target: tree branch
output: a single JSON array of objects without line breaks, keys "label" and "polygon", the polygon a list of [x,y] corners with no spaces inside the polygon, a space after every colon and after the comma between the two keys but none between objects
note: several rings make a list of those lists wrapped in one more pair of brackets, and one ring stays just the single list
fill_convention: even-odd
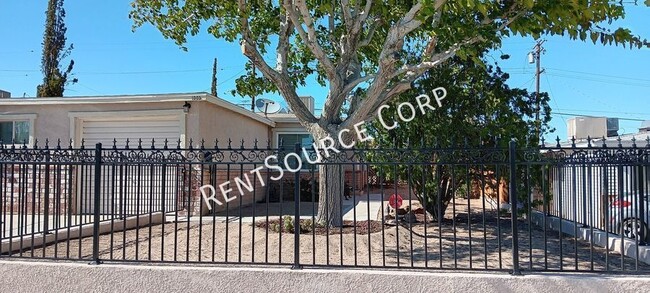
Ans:
[{"label": "tree branch", "polygon": [[290,45],[289,40],[292,32],[293,26],[289,17],[285,14],[280,16],[281,19],[280,24],[279,39],[277,49],[277,57],[276,70],[282,74],[286,74],[288,66],[288,53]]},{"label": "tree branch", "polygon": [[414,4],[409,10],[389,31],[379,56],[379,67],[373,82],[369,88],[365,99],[361,101],[358,109],[349,115],[341,125],[341,127],[347,128],[364,118],[370,113],[379,99],[391,78],[395,70],[394,65],[397,61],[397,53],[402,50],[405,36],[422,25],[422,22],[416,18],[417,15],[423,7],[423,3],[419,0],[418,3]]},{"label": "tree branch", "polygon": [[238,4],[241,39],[241,46],[242,52],[263,74],[267,78],[274,82],[278,89],[291,107],[296,115],[304,125],[317,122],[317,120],[311,112],[305,106],[297,94],[294,87],[286,73],[286,69],[281,73],[271,68],[260,53],[255,42],[251,37],[251,33],[249,27],[246,9],[246,0],[238,0]]},{"label": "tree branch", "polygon": [[[323,67],[330,82],[336,82],[338,78],[335,73],[334,65],[322,48],[318,41],[312,17],[304,0],[296,0],[294,4],[292,4],[292,0],[284,0],[284,6],[287,14],[297,30],[301,38],[309,48],[319,62]],[[302,17],[303,22],[300,21],[294,5],[297,7]],[[303,28],[302,23],[306,25],[307,31]]]}]

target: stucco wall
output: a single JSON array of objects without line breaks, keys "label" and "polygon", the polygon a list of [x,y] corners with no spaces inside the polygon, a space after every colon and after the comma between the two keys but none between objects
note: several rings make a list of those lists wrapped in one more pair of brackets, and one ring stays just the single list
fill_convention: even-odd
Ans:
[{"label": "stucco wall", "polygon": [[[37,114],[34,124],[34,137],[40,141],[44,141],[47,137],[50,141],[55,141],[60,138],[62,142],[67,143],[70,139],[70,127],[71,129],[69,114],[71,112],[100,112],[121,111],[166,110],[182,110],[183,102],[161,102],[157,103],[141,102],[137,103],[83,104],[45,105],[19,105],[3,106],[0,111],[0,115],[7,114],[11,115],[16,114]],[[196,129],[192,127],[187,127],[187,137],[198,136]],[[187,116],[198,115],[198,107],[192,107]]]},{"label": "stucco wall", "polygon": [[258,147],[262,148],[266,146],[270,131],[270,126],[237,113],[220,108],[214,104],[204,103],[197,107],[192,107],[193,110],[199,110],[199,116],[192,116],[188,117],[188,129],[193,128],[198,131],[198,137],[205,139],[206,143],[206,147],[214,147],[215,139],[219,139],[219,147],[228,147],[228,139],[232,139],[232,148],[240,147],[242,138],[245,142],[244,147],[252,147],[256,138],[258,141]]},{"label": "stucco wall", "polygon": [[[119,112],[130,111],[157,110],[182,110],[184,101],[176,101],[172,102],[154,102],[83,104],[39,105],[4,105],[0,110],[0,115],[31,114],[36,114],[37,116],[34,122],[34,137],[42,142],[47,138],[52,141],[59,139],[64,143],[69,142],[71,125],[69,116],[69,112],[106,112],[115,111]],[[186,143],[192,138],[197,144],[204,138],[208,146],[214,145],[214,138],[227,142],[228,137],[238,141],[242,138],[252,142],[256,138],[265,143],[269,136],[270,126],[245,116],[217,106],[205,101],[191,101],[192,106],[186,115]]]}]

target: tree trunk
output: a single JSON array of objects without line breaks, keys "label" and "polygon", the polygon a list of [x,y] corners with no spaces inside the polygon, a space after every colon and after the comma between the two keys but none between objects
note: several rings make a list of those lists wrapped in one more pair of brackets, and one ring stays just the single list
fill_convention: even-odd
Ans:
[{"label": "tree trunk", "polygon": [[[342,216],[342,201],[344,197],[344,178],[345,170],[344,165],[338,164],[326,163],[329,161],[333,162],[337,161],[331,158],[337,154],[329,150],[329,158],[321,151],[321,162],[318,166],[319,197],[318,208],[316,219],[319,224],[326,225],[332,227],[339,227],[343,225]],[[326,130],[316,124],[306,128],[313,136],[317,146],[322,147],[319,143],[319,141],[329,135],[334,139],[335,143],[334,147],[341,151],[345,151],[340,145],[335,129]]]},{"label": "tree trunk", "polygon": [[319,165],[319,198],[317,219],[318,223],[325,225],[336,227],[340,227],[342,224],[342,202],[344,194],[344,169],[342,165]]}]

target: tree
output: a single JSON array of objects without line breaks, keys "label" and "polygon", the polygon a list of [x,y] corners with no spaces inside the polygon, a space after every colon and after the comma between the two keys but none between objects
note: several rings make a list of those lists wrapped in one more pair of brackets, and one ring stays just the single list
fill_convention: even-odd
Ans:
[{"label": "tree", "polygon": [[[173,39],[180,47],[186,42],[187,36],[199,33],[201,25],[208,24],[207,31],[217,38],[232,42],[239,40],[243,54],[265,77],[265,85],[253,89],[259,92],[274,91],[281,94],[306,129],[320,142],[328,136],[335,137],[341,129],[351,129],[357,123],[374,119],[378,108],[396,96],[410,89],[412,83],[430,69],[438,66],[444,61],[454,56],[474,58],[486,48],[497,48],[501,43],[501,39],[513,35],[532,36],[537,38],[543,35],[567,35],[572,39],[588,40],[605,44],[620,44],[638,47],[650,45],[624,28],[609,30],[599,24],[625,17],[623,3],[604,0],[597,1],[529,0],[466,0],[462,1],[430,0],[415,1],[411,0],[346,0],[336,1],[314,0],[263,0],[214,1],[135,0],[130,15],[136,27],[149,22],[159,29],[164,37]],[[342,191],[340,166],[322,164],[319,168],[320,193],[318,221],[333,225],[341,225],[340,203],[337,199]],[[295,89],[311,76],[315,76],[316,80],[328,90],[321,117],[316,117],[303,105]],[[271,62],[265,58],[271,48],[275,46],[275,61]],[[417,52],[416,58],[405,58],[406,51]]]},{"label": "tree", "polygon": [[60,66],[61,61],[67,57],[73,48],[73,44],[66,48],[66,33],[67,29],[64,21],[65,15],[65,11],[63,7],[64,0],[49,0],[46,15],[45,29],[42,46],[43,50],[41,65],[41,70],[44,76],[42,84],[37,86],[37,97],[62,97],[66,86],[70,83],[77,83],[77,78],[68,81],[74,66],[74,61],[72,59],[64,71]]},{"label": "tree", "polygon": [[216,97],[217,95],[217,58],[214,58],[213,64],[211,84],[211,94]]},{"label": "tree", "polygon": [[[405,165],[385,167],[379,173],[389,178],[399,178],[409,183],[418,199],[436,221],[443,215],[452,198],[460,191],[465,195],[473,178],[493,188],[505,180],[506,172],[495,172],[495,166],[483,166],[436,164],[436,162],[447,161],[444,156],[452,154],[443,150],[436,152],[419,151],[419,148],[484,146],[481,150],[468,150],[464,155],[460,149],[454,154],[461,156],[469,154],[483,156],[493,155],[497,147],[506,148],[510,139],[515,139],[521,144],[537,145],[539,140],[536,131],[538,124],[542,132],[552,131],[547,126],[551,118],[548,93],[540,93],[540,122],[534,120],[537,109],[537,99],[536,94],[523,89],[509,87],[506,82],[510,76],[501,70],[497,63],[486,66],[482,63],[456,57],[426,73],[414,83],[411,89],[401,94],[389,104],[393,110],[402,102],[412,102],[413,98],[423,92],[430,93],[440,87],[444,87],[449,98],[443,106],[422,115],[416,115],[412,122],[399,124],[395,129],[386,130],[377,121],[373,128],[374,144],[399,148],[412,148],[414,157],[432,164]],[[381,116],[388,121],[399,121],[396,113],[384,111]],[[380,155],[370,159],[377,161],[391,160]],[[476,153],[480,151],[488,154]],[[527,192],[520,193],[525,196]]]}]

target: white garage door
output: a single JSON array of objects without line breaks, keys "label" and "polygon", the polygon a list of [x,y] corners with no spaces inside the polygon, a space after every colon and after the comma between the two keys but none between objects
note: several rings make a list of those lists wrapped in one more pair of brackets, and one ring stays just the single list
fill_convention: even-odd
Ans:
[{"label": "white garage door", "polygon": [[[129,215],[144,214],[149,212],[168,211],[176,210],[176,199],[182,182],[178,175],[179,165],[155,163],[131,163],[127,164],[106,164],[102,169],[102,180],[100,210],[100,214]],[[89,120],[85,119],[81,124],[81,135],[87,148],[92,148],[97,143],[102,143],[104,149],[112,148],[115,139],[118,148],[123,148],[129,139],[129,149],[137,149],[139,140],[142,139],[142,148],[149,154],[153,138],[156,148],[162,148],[167,138],[169,148],[175,148],[181,134],[180,125],[178,116],[157,116],[117,118],[113,119]],[[79,204],[83,213],[93,213],[93,172],[90,168],[83,176],[86,183]]]}]

